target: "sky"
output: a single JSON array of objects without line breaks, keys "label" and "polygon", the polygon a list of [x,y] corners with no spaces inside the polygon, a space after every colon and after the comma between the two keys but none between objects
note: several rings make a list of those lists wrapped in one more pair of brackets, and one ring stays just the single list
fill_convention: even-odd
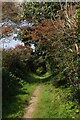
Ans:
[{"label": "sky", "polygon": [[13,39],[13,36],[9,36],[11,37],[2,38],[0,41],[0,48],[6,48],[4,49],[10,48],[14,48],[16,45],[21,44],[19,45],[23,45],[25,44],[20,41],[21,40],[16,39],[18,40]]}]

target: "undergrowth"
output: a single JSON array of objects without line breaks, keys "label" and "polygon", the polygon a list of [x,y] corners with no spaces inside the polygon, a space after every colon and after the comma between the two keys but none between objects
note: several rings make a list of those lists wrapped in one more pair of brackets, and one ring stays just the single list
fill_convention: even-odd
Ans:
[{"label": "undergrowth", "polygon": [[39,102],[36,108],[36,110],[34,114],[34,118],[68,118],[66,119],[71,118],[78,118],[79,114],[79,107],[78,107],[76,102],[72,101],[71,97],[72,98],[71,88],[70,87],[66,88],[61,87],[57,88],[52,85],[52,84],[48,82],[49,83],[46,83],[44,84],[42,93],[41,93]]},{"label": "undergrowth", "polygon": [[25,82],[21,83],[22,85],[22,86],[19,91],[17,95],[16,96],[12,96],[8,98],[10,99],[6,100],[7,99],[3,100],[3,113],[2,114],[3,118],[12,118],[10,119],[15,118],[21,118],[24,112],[25,105],[28,105],[28,103],[32,94],[35,89],[37,85],[37,84],[32,83],[34,84],[30,84]]}]

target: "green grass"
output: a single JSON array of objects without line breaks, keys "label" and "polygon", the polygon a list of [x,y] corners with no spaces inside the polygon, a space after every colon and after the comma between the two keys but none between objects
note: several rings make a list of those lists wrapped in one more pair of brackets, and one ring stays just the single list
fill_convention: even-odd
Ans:
[{"label": "green grass", "polygon": [[21,118],[22,114],[23,116],[25,106],[29,104],[28,103],[33,92],[37,86],[37,84],[31,84],[24,82],[23,86],[24,87],[20,88],[20,92],[15,96],[10,96],[9,100],[4,100],[3,107],[3,118]]},{"label": "green grass", "polygon": [[33,117],[36,118],[76,118],[78,116],[79,112],[79,110],[76,104],[76,103],[73,102],[69,100],[68,101],[66,97],[68,93],[69,95],[71,91],[70,88],[56,88],[53,86],[51,85],[53,84],[46,83],[43,85],[43,89],[40,96],[40,99],[36,108],[36,110]]},{"label": "green grass", "polygon": [[38,80],[39,79],[44,79],[48,78],[53,74],[51,73],[53,72],[50,71],[46,72],[44,75],[40,76],[36,75],[38,74],[30,73],[30,76],[34,77],[33,78]]},{"label": "green grass", "polygon": [[[24,111],[25,104],[26,105],[28,105],[28,103],[32,94],[34,90],[38,84],[40,77],[41,76],[37,76],[36,74],[31,73],[27,75],[26,80],[22,81],[24,80],[20,81],[20,83],[22,87],[20,87],[18,93],[16,93],[16,96],[9,96],[9,99],[7,99],[3,100],[3,104],[2,109],[3,107],[3,113],[2,114],[3,118],[19,118],[23,115]],[[48,72],[43,76],[41,77],[43,78],[45,78],[49,76],[50,75],[52,74],[49,72]],[[32,85],[31,83],[32,81]]]}]

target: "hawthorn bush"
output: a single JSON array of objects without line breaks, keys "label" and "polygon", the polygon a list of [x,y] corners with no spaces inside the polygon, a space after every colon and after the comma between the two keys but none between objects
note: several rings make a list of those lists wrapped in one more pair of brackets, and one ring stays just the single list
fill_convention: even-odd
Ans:
[{"label": "hawthorn bush", "polygon": [[3,80],[2,85],[3,83],[2,87],[3,85],[3,96],[8,96],[6,95],[10,96],[8,95],[13,95],[17,93],[16,90],[20,90],[18,88],[21,86],[19,82],[22,80],[25,80],[25,78],[27,75],[27,73],[31,71],[31,64],[30,62],[32,50],[30,47],[26,47],[21,45],[18,45],[14,48],[12,48],[7,50],[3,50],[3,56],[2,61],[3,59],[2,68],[3,76],[2,74],[3,79],[1,80]]}]

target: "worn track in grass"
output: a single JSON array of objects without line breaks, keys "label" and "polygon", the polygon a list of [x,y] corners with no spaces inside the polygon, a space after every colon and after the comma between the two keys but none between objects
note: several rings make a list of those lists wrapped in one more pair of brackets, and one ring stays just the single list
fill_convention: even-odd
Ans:
[{"label": "worn track in grass", "polygon": [[29,105],[25,108],[25,112],[23,116],[23,118],[32,118],[37,104],[39,99],[39,97],[42,87],[41,83],[35,90],[32,96],[30,102],[29,100]]}]

